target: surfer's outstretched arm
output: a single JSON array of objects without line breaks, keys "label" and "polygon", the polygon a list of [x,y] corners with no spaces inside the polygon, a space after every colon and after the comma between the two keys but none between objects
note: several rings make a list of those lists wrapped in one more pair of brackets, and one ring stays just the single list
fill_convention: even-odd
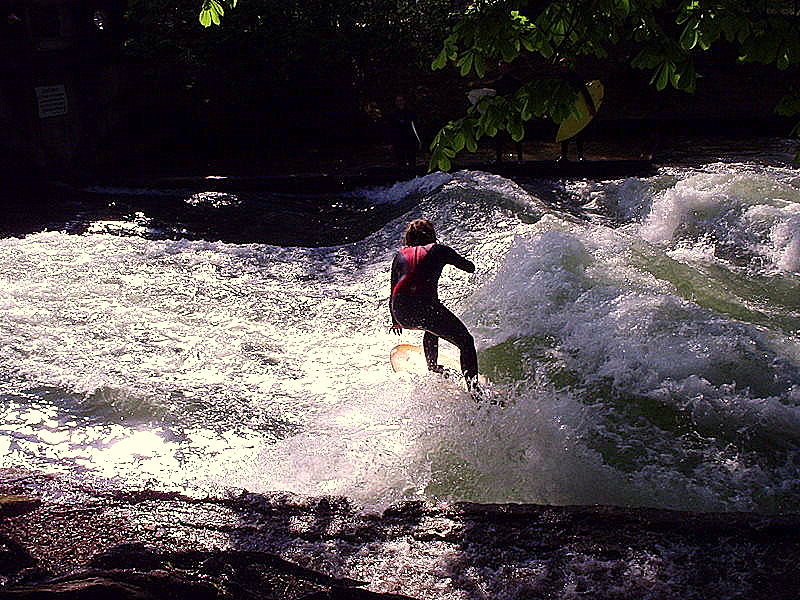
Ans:
[{"label": "surfer's outstretched arm", "polygon": [[465,272],[471,273],[475,272],[475,266],[473,262],[463,257],[454,250],[448,246],[443,246],[446,250],[447,253],[446,262]]}]

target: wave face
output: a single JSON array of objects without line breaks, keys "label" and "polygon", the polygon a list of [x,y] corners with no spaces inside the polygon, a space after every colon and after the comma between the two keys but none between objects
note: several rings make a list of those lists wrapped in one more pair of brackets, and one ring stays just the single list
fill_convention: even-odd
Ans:
[{"label": "wave face", "polygon": [[[368,508],[405,500],[592,504],[776,513],[800,511],[800,180],[795,171],[752,164],[718,164],[662,170],[653,177],[606,181],[516,183],[479,172],[433,175],[390,188],[361,191],[357,203],[370,219],[369,235],[342,235],[343,244],[316,248],[192,240],[187,232],[160,234],[142,211],[61,230],[0,239],[0,453],[3,465],[62,471],[115,486],[208,491],[243,487],[255,492],[281,490],[308,495],[343,495]],[[421,333],[405,331],[399,340],[388,332],[388,269],[407,221],[420,215],[435,221],[440,239],[477,263],[476,274],[445,268],[439,295],[475,334],[481,369],[490,379],[490,395],[506,405],[473,402],[457,380],[391,373],[387,353],[396,342],[421,343]],[[214,211],[242,204],[230,195],[210,195]],[[140,190],[102,189],[92,194],[148,194]],[[185,199],[196,207],[197,193]]]}]

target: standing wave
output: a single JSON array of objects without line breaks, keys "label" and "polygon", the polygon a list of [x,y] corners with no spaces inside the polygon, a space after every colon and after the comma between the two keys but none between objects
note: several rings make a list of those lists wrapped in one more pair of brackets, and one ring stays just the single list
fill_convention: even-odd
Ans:
[{"label": "standing wave", "polygon": [[[55,231],[0,241],[0,275],[9,283],[0,294],[3,349],[0,397],[6,424],[0,431],[8,462],[116,479],[118,485],[160,487],[214,486],[349,497],[369,508],[409,499],[651,506],[700,510],[797,512],[800,495],[800,360],[795,231],[799,182],[790,171],[745,164],[665,170],[650,178],[594,182],[515,183],[493,175],[466,171],[360,195],[374,206],[392,207],[369,236],[342,236],[341,244],[317,248],[163,239],[87,226],[81,236]],[[461,316],[475,336],[493,403],[474,403],[457,380],[391,373],[388,351],[397,342],[420,343],[421,334],[407,331],[399,340],[388,331],[389,266],[407,221],[422,215],[435,221],[440,238],[477,264],[475,275],[446,269],[439,288],[443,302]],[[536,192],[549,185],[557,202]]]}]

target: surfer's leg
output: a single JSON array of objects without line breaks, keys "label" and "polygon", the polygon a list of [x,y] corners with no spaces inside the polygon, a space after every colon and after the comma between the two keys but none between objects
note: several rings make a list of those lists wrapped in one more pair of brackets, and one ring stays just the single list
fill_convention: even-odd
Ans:
[{"label": "surfer's leg", "polygon": [[458,347],[460,351],[460,360],[461,368],[470,389],[474,387],[477,381],[478,370],[476,353],[473,336],[469,332],[464,324],[447,308],[440,304],[431,314],[432,322],[426,324],[426,331],[444,339]]},{"label": "surfer's leg", "polygon": [[399,167],[403,167],[407,166],[407,158],[406,145],[403,139],[395,139],[393,146],[396,161]]},{"label": "surfer's leg", "polygon": [[464,328],[464,335],[459,337],[456,343],[460,350],[460,361],[462,370],[468,386],[471,390],[477,383],[478,370],[477,361],[477,356],[474,343],[474,337]]},{"label": "surfer's leg", "polygon": [[426,362],[429,370],[435,372],[442,372],[442,367],[438,363],[438,349],[439,337],[426,330],[423,337],[423,348],[426,359]]},{"label": "surfer's leg", "polygon": [[561,149],[561,153],[557,160],[559,162],[566,162],[568,159],[569,139],[560,142]]},{"label": "surfer's leg", "polygon": [[502,162],[502,158],[503,140],[499,132],[495,137],[494,141],[495,145],[495,162],[498,163]]},{"label": "surfer's leg", "polygon": [[416,167],[417,147],[417,142],[416,138],[408,140],[406,143],[405,156],[406,164],[410,167]]}]

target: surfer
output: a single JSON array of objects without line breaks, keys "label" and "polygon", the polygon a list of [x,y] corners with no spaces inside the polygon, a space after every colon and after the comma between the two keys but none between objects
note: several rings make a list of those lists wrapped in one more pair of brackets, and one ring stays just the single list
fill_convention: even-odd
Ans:
[{"label": "surfer", "polygon": [[438,346],[441,337],[460,349],[460,365],[470,391],[475,395],[480,394],[477,381],[478,372],[477,357],[473,337],[462,322],[438,300],[438,281],[444,266],[449,264],[469,273],[475,272],[475,265],[448,246],[436,243],[435,227],[428,219],[420,218],[410,222],[404,234],[405,246],[398,251],[392,264],[390,310],[393,324],[391,330],[399,335],[403,328],[424,330],[423,347],[429,371],[442,373],[443,368],[438,362]]},{"label": "surfer", "polygon": [[[493,81],[488,83],[487,86],[495,90],[496,95],[505,97],[510,101],[522,85],[522,83],[511,71],[510,65],[503,61],[499,61],[498,66],[499,76]],[[498,131],[494,138],[495,142],[495,163],[502,163],[503,151],[503,147],[506,141],[512,141],[511,135],[503,131]],[[514,142],[518,162],[523,162],[523,150],[522,141]]]},{"label": "surfer", "polygon": [[[593,99],[590,94],[582,77],[575,72],[573,63],[568,57],[563,57],[558,61],[559,71],[559,77],[568,83],[575,92],[576,96],[581,95],[585,101],[587,107],[591,116],[594,117],[597,113],[597,108]],[[557,162],[566,162],[568,159],[568,150],[570,140],[575,140],[578,161],[584,161],[583,146],[583,130],[571,138],[561,141],[561,155],[558,157]]]},{"label": "surfer", "polygon": [[416,157],[421,145],[416,125],[417,116],[408,106],[406,98],[399,94],[395,99],[396,110],[389,117],[388,121],[390,138],[398,165],[403,168],[414,168],[416,164]]}]

